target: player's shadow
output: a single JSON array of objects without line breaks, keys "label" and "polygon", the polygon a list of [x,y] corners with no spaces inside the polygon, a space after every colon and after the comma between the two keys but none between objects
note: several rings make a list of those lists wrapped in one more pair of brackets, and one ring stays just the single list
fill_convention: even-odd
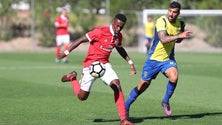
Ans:
[{"label": "player's shadow", "polygon": [[[130,121],[135,122],[133,123],[138,123],[142,122],[147,119],[170,119],[174,120],[181,119],[195,119],[202,118],[206,116],[213,116],[222,115],[222,112],[213,112],[211,113],[206,113],[190,114],[179,115],[175,115],[168,117],[170,116],[157,116],[141,117],[130,117]],[[94,119],[93,123],[94,122],[115,122],[120,120],[118,119]]]},{"label": "player's shadow", "polygon": [[213,116],[222,115],[222,112],[216,112],[208,113],[209,112],[205,113],[191,114],[175,115],[168,117],[170,116],[158,116],[142,117],[134,117],[130,118],[131,120],[132,121],[136,123],[142,122],[143,120],[150,119],[169,119],[173,120],[182,119],[195,119],[202,118],[206,116]]}]

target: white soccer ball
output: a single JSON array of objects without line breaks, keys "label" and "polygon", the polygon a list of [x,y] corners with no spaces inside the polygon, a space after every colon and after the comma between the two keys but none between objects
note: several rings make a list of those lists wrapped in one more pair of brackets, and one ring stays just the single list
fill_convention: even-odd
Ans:
[{"label": "white soccer ball", "polygon": [[89,72],[90,70],[90,75],[96,78],[102,77],[104,75],[105,71],[105,66],[101,63],[98,61],[94,62],[90,65],[90,69]]}]

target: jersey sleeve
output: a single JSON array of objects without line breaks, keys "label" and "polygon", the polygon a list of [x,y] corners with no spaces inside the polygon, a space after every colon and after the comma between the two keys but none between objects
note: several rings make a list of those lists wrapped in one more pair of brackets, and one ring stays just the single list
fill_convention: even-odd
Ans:
[{"label": "jersey sleeve", "polygon": [[99,40],[98,36],[100,35],[97,35],[101,32],[97,29],[93,29],[95,30],[89,31],[90,32],[86,33],[86,36],[90,42],[93,41],[98,41]]},{"label": "jersey sleeve", "polygon": [[165,22],[163,17],[161,17],[157,19],[156,24],[156,28],[157,32],[164,30],[166,30],[166,22]]}]

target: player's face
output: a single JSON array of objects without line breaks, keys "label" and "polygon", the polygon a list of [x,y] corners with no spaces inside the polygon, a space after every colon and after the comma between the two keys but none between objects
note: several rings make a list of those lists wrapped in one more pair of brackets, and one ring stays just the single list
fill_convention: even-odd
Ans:
[{"label": "player's face", "polygon": [[150,17],[148,17],[147,21],[150,22],[152,22],[152,18]]},{"label": "player's face", "polygon": [[115,33],[119,33],[123,28],[125,24],[125,23],[120,20],[116,19],[112,22],[112,26]]},{"label": "player's face", "polygon": [[174,22],[176,21],[177,17],[180,13],[180,12],[179,8],[169,8],[168,11],[168,18],[169,22],[175,23]]},{"label": "player's face", "polygon": [[67,14],[67,10],[65,9],[63,9],[61,13],[63,13],[61,14],[66,16]]}]

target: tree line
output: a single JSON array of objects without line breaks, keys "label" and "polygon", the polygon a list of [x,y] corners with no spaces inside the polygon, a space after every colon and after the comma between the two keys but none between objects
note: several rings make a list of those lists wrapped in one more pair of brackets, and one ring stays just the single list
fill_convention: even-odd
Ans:
[{"label": "tree line", "polygon": [[[54,24],[55,17],[59,14],[56,10],[57,7],[63,7],[68,5],[71,7],[71,11],[69,15],[71,26],[75,31],[69,33],[74,35],[73,39],[74,39],[83,33],[89,30],[98,25],[103,24],[107,24],[107,13],[109,13],[110,21],[116,13],[125,11],[140,12],[144,9],[167,9],[169,4],[172,0],[165,0],[167,1],[159,0],[99,0],[24,0],[22,1],[27,2],[30,6],[32,1],[34,3],[34,7],[35,37],[39,41],[42,46],[53,46],[54,44],[55,33]],[[17,16],[17,11],[11,8],[12,3],[19,3],[21,0],[5,0],[0,2],[0,39],[6,41],[7,41],[16,37],[30,37],[31,33],[30,32],[30,17],[21,17]],[[222,28],[221,21],[221,16],[213,16],[208,18],[204,17],[195,17],[195,19],[190,19],[190,21],[202,29],[209,35],[205,40],[214,46],[222,47],[221,37]],[[181,4],[183,9],[222,9],[222,3],[218,0],[178,0]],[[127,36],[127,45],[133,45],[134,41],[138,37],[136,33],[131,32],[133,27],[137,27],[138,21],[134,13],[126,13],[128,19],[124,34]],[[99,10],[105,10],[106,13],[101,14]]]}]

